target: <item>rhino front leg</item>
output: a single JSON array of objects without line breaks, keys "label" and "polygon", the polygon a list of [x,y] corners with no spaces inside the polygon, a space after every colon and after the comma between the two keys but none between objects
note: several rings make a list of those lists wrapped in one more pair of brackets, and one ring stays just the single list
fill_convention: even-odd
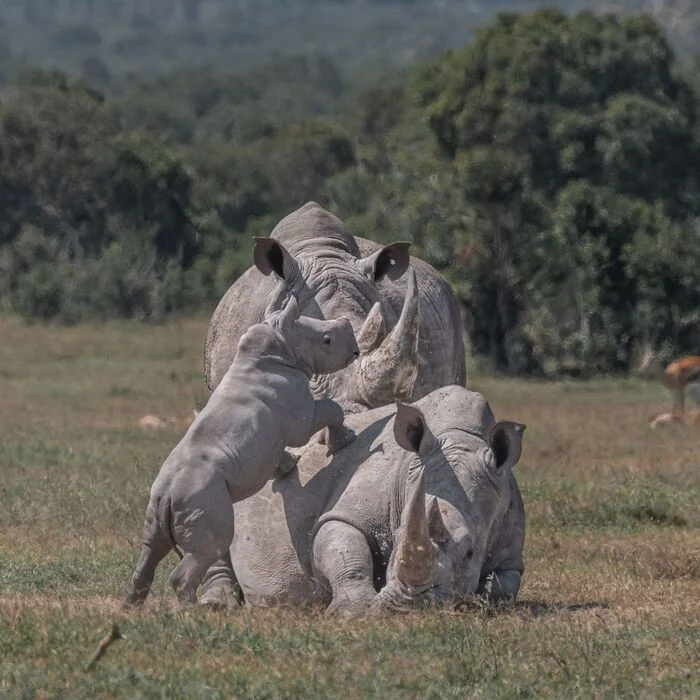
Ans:
[{"label": "rhino front leg", "polygon": [[332,599],[326,611],[326,615],[340,614],[346,616],[358,615],[367,611],[377,595],[373,585],[373,561],[368,543],[364,535],[356,528],[346,523],[334,521],[323,524],[316,535],[313,546],[314,567],[318,576],[330,586]]},{"label": "rhino front leg", "polygon": [[512,570],[507,570],[492,572],[480,580],[476,593],[487,597],[490,602],[514,601],[519,591],[522,575],[520,571],[514,569]]},{"label": "rhino front leg", "polygon": [[329,399],[316,400],[314,406],[314,415],[311,434],[316,433],[323,428],[327,428],[319,437],[320,442],[327,445],[327,455],[333,454],[349,444],[355,439],[356,435],[352,430],[343,425],[344,419],[344,413],[342,407],[334,401]]}]

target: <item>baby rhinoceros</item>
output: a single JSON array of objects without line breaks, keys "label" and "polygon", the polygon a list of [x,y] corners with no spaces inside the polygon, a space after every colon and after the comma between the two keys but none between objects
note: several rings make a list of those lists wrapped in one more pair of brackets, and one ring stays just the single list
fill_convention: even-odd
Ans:
[{"label": "baby rhinoceros", "polygon": [[251,327],[242,337],[233,363],[201,412],[166,460],[151,488],[144,525],[142,550],[125,599],[125,604],[141,604],[148,595],[157,565],[174,548],[182,558],[170,576],[170,582],[181,603],[197,603],[196,590],[210,565],[228,552],[234,533],[233,503],[252,496],[274,475],[294,467],[293,457],[284,451],[286,446],[303,447],[314,433],[327,427],[326,443],[329,453],[344,446],[356,436],[345,427],[343,409],[331,399],[314,400],[309,387],[310,375],[331,373],[345,367],[358,357],[359,351],[350,322],[344,318],[328,321],[302,317],[296,299],[291,297],[284,310],[267,313],[264,322]]}]

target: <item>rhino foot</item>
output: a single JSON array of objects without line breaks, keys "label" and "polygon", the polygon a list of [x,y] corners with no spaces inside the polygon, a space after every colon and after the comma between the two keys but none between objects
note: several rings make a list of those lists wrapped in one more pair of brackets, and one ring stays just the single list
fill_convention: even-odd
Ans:
[{"label": "rhino foot", "polygon": [[240,607],[241,604],[237,593],[233,587],[222,584],[210,586],[199,599],[199,605],[214,610],[224,610],[230,608]]},{"label": "rhino foot", "polygon": [[272,474],[271,478],[274,479],[281,478],[295,469],[300,458],[300,455],[295,455],[285,450],[281,459]]},{"label": "rhino foot", "polygon": [[325,442],[327,449],[326,455],[330,456],[353,442],[356,437],[356,433],[343,425],[339,426],[330,426],[326,429]]}]

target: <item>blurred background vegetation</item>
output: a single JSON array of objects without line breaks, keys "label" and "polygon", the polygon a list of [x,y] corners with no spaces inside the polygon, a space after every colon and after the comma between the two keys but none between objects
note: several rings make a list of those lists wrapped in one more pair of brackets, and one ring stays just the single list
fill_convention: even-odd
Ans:
[{"label": "blurred background vegetation", "polygon": [[4,0],[0,6],[0,308],[29,318],[68,322],[107,317],[163,318],[169,313],[213,305],[250,262],[250,236],[267,234],[282,216],[312,198],[342,217],[356,234],[377,240],[407,240],[451,281],[463,305],[472,352],[499,372],[553,377],[627,371],[644,341],[674,352],[700,352],[700,81],[694,47],[700,47],[700,3],[679,1],[565,2],[540,10],[537,2],[436,0]]}]

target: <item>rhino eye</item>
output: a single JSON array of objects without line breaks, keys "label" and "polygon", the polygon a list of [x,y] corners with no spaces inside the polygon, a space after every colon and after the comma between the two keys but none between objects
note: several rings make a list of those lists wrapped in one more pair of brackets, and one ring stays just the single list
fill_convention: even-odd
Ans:
[{"label": "rhino eye", "polygon": [[328,335],[324,335],[323,339],[323,343],[326,345],[330,345],[331,343],[331,337]]},{"label": "rhino eye", "polygon": [[469,549],[466,553],[466,558],[470,561],[474,554],[474,550],[473,549]]}]

